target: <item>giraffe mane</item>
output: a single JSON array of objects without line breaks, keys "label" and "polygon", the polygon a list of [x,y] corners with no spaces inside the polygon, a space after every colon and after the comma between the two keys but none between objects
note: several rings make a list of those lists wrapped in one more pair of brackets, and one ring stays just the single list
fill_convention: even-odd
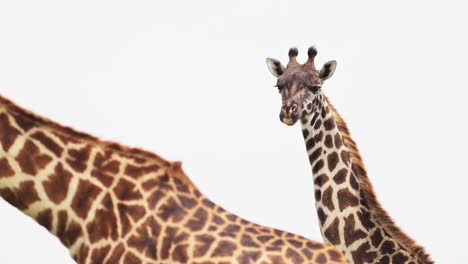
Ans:
[{"label": "giraffe mane", "polygon": [[352,138],[347,125],[334,106],[330,103],[329,99],[325,96],[325,99],[331,110],[339,130],[342,134],[345,144],[351,153],[352,169],[355,174],[361,188],[362,195],[365,199],[365,204],[371,211],[373,216],[375,216],[376,220],[391,237],[395,238],[398,243],[414,255],[419,262],[426,264],[431,264],[435,263],[431,259],[430,255],[426,253],[423,247],[419,245],[411,238],[399,228],[388,214],[382,207],[376,196],[371,183],[367,175],[367,171],[364,164],[359,151],[355,142]]},{"label": "giraffe mane", "polygon": [[95,146],[100,146],[105,150],[109,150],[115,152],[124,157],[134,159],[137,163],[152,162],[158,163],[168,168],[168,175],[180,179],[181,181],[189,186],[195,186],[185,173],[181,169],[182,164],[180,161],[172,162],[166,160],[153,152],[142,149],[141,148],[129,147],[113,141],[107,141],[83,132],[78,131],[68,126],[64,126],[21,107],[4,97],[0,95],[0,105],[3,105],[12,114],[27,118],[27,119],[35,124],[45,127],[62,136],[75,138],[86,141]]}]

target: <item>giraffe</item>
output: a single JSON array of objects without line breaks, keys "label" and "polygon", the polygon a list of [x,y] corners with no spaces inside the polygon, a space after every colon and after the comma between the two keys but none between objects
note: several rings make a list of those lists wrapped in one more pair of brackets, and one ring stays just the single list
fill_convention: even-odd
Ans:
[{"label": "giraffe", "polygon": [[303,65],[297,62],[298,49],[294,48],[289,49],[289,61],[286,68],[276,59],[267,58],[267,65],[270,71],[277,79],[277,86],[282,97],[282,105],[279,119],[284,123],[291,126],[300,120],[303,135],[309,160],[312,168],[315,202],[320,225],[320,230],[325,242],[332,244],[342,251],[351,263],[433,263],[429,255],[397,226],[378,202],[357,147],[350,134],[344,121],[322,91],[322,83],[333,75],[336,68],[336,61],[328,61],[320,70],[316,69],[314,61],[317,51],[315,47],[309,47],[308,52],[308,60]]},{"label": "giraffe", "polygon": [[57,237],[69,250],[71,256],[78,263],[108,264],[123,263],[127,264],[140,263],[347,263],[343,255],[332,246],[309,240],[297,235],[251,223],[227,211],[212,202],[202,194],[184,173],[179,162],[170,162],[150,152],[100,140],[94,137],[60,125],[22,108],[0,95],[0,196],[21,211],[31,217]]}]

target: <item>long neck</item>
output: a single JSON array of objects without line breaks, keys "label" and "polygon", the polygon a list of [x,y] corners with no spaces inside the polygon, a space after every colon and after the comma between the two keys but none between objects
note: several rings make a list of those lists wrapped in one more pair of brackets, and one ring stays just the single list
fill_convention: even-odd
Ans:
[{"label": "long neck", "polygon": [[[122,156],[116,147],[104,147],[89,143],[94,139],[83,134],[69,136],[71,130],[66,128],[54,129],[34,119],[32,115],[15,112],[0,104],[0,196],[12,205],[31,217],[59,238],[74,258],[78,259],[91,250],[93,243],[105,249],[108,242],[125,236],[129,233],[133,223],[143,218],[154,209],[155,198],[148,197],[148,203],[135,203],[145,199],[145,190],[160,184],[156,178],[163,176],[160,172],[168,164],[161,159],[151,158],[149,164],[144,158],[136,159],[137,155]],[[96,254],[99,255],[99,249],[95,249]]]},{"label": "long neck", "polygon": [[358,150],[355,143],[351,138],[345,123],[334,108],[323,94],[318,94],[313,104],[317,106],[317,111],[301,122],[303,134],[313,174],[317,213],[319,218],[321,232],[324,240],[342,250],[353,263],[387,263],[391,260],[395,263],[431,263],[429,256],[395,225],[377,201]]}]

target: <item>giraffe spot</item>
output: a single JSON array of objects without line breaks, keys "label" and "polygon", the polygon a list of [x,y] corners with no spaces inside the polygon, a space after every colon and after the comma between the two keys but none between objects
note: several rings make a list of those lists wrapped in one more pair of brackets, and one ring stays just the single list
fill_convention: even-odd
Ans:
[{"label": "giraffe spot", "polygon": [[226,213],[226,217],[229,221],[233,222],[237,222],[236,221],[238,218],[239,217],[233,214],[228,213],[227,215]]},{"label": "giraffe spot", "polygon": [[321,199],[321,191],[322,190],[318,189],[316,190],[315,191],[315,199],[318,203]]},{"label": "giraffe spot", "polygon": [[220,234],[220,236],[235,238],[240,230],[240,226],[233,224],[229,224],[231,225],[226,226]]},{"label": "giraffe spot", "polygon": [[37,214],[36,221],[42,226],[48,230],[51,230],[52,226],[52,213],[51,209],[47,209]]},{"label": "giraffe spot", "polygon": [[405,263],[408,259],[408,257],[403,255],[402,253],[399,253],[395,254],[392,258],[392,263]]},{"label": "giraffe spot", "polygon": [[330,172],[334,172],[333,171],[336,167],[339,161],[339,157],[337,153],[336,152],[332,152],[327,156],[327,160],[328,166]]},{"label": "giraffe spot", "polygon": [[321,224],[323,227],[324,222],[325,223],[327,216],[326,214],[320,206],[317,210],[318,217]]},{"label": "giraffe spot", "polygon": [[184,208],[191,209],[197,205],[197,200],[194,199],[186,196],[180,195],[179,194],[178,198]]},{"label": "giraffe spot", "polygon": [[9,161],[5,158],[1,158],[3,159],[0,159],[0,178],[6,177],[10,177],[14,175],[15,174],[14,171],[10,165]]},{"label": "giraffe spot", "polygon": [[319,118],[315,123],[314,128],[314,130],[318,130],[322,124],[322,122]]},{"label": "giraffe spot", "polygon": [[339,229],[339,225],[340,221],[339,221],[338,217],[337,217],[324,232],[324,235],[329,242],[333,245],[338,245],[341,243]]},{"label": "giraffe spot", "polygon": [[394,253],[395,251],[395,243],[391,241],[387,240],[383,242],[380,248],[380,252],[386,255],[388,254],[390,255]]},{"label": "giraffe spot", "polygon": [[56,157],[60,157],[62,155],[63,149],[59,144],[58,144],[51,138],[41,131],[39,131],[32,134],[31,137],[36,140],[41,144],[47,149],[54,153]]},{"label": "giraffe spot", "polygon": [[322,204],[326,207],[331,211],[333,211],[335,207],[332,199],[334,190],[333,189],[330,185],[323,193],[322,196]]},{"label": "giraffe spot", "polygon": [[327,263],[327,259],[325,255],[326,254],[320,253],[319,253],[316,259],[316,263],[319,264],[325,264]]},{"label": "giraffe spot", "polygon": [[[370,247],[369,242],[362,243],[355,251],[351,252],[351,253],[354,263],[373,263],[374,259],[378,256],[376,252],[371,250]],[[396,263],[404,263],[402,262],[393,262]]]},{"label": "giraffe spot", "polygon": [[165,204],[161,205],[159,211],[157,212],[158,216],[162,218],[165,221],[171,221],[175,223],[179,222],[185,218],[186,214],[186,210],[178,203],[172,198],[169,198]]},{"label": "giraffe spot", "polygon": [[4,151],[7,152],[14,143],[16,139],[20,134],[20,131],[11,125],[8,115],[4,113],[0,113],[0,141]]},{"label": "giraffe spot", "polygon": [[350,216],[344,218],[344,222],[345,224],[343,233],[346,246],[348,246],[360,239],[367,237],[366,233],[360,229],[356,230],[356,224],[355,219],[353,214],[348,215]]},{"label": "giraffe spot", "polygon": [[[270,261],[270,262],[267,263],[276,264],[278,264],[289,263],[284,260],[283,259],[281,256],[273,255],[269,255],[268,257]],[[268,248],[267,249],[268,251]]]},{"label": "giraffe spot", "polygon": [[206,210],[202,208],[199,208],[189,221],[187,222],[185,226],[189,229],[193,231],[198,231],[202,229],[206,224],[208,219],[208,214]]},{"label": "giraffe spot", "polygon": [[315,142],[318,143],[322,141],[323,137],[323,132],[321,131],[315,135],[314,138]]},{"label": "giraffe spot", "polygon": [[312,259],[313,255],[313,252],[310,250],[306,248],[304,248],[303,247],[302,252],[306,257],[308,260]]},{"label": "giraffe spot", "polygon": [[20,115],[16,114],[12,114],[12,116],[16,124],[25,132],[27,132],[35,126],[35,125],[34,121],[30,118]]},{"label": "giraffe spot", "polygon": [[324,124],[325,131],[326,130],[331,130],[335,128],[336,126],[335,122],[333,118],[328,118],[330,119],[325,120],[323,124]]},{"label": "giraffe spot", "polygon": [[56,204],[60,204],[66,197],[68,193],[69,188],[69,184],[71,180],[73,175],[63,167],[62,163],[59,162],[55,167],[54,172],[42,183],[45,191],[49,199]]},{"label": "giraffe spot", "polygon": [[321,159],[312,166],[312,170],[314,174],[320,171],[324,166],[324,161]]},{"label": "giraffe spot", "polygon": [[340,149],[343,144],[341,134],[338,132],[337,132],[334,137],[334,140],[336,149]]},{"label": "giraffe spot", "polygon": [[146,222],[142,224],[137,228],[135,232],[128,241],[128,246],[135,249],[146,256],[151,259],[156,259],[157,254],[156,249],[157,251],[157,240],[160,235],[161,231],[161,227],[153,218],[149,218]]},{"label": "giraffe spot", "polygon": [[138,178],[144,175],[146,175],[150,173],[155,173],[158,171],[159,167],[158,165],[140,166],[136,166],[129,164],[128,164],[125,169],[125,174],[126,174],[131,177]]},{"label": "giraffe spot", "polygon": [[172,258],[175,262],[182,263],[187,263],[189,257],[188,256],[188,245],[177,245],[174,249],[172,254]]},{"label": "giraffe spot", "polygon": [[371,241],[372,245],[376,248],[378,248],[383,239],[380,229],[376,229],[374,233],[373,233],[371,237]]},{"label": "giraffe spot", "polygon": [[91,146],[86,146],[80,149],[68,149],[67,152],[68,157],[66,158],[66,162],[75,170],[78,172],[83,172],[86,170],[87,164],[86,164],[89,158],[91,150]]},{"label": "giraffe spot", "polygon": [[251,247],[258,248],[259,246],[253,239],[250,235],[244,234],[241,239],[241,245],[245,247]]},{"label": "giraffe spot", "polygon": [[78,187],[75,192],[75,195],[72,201],[71,206],[77,215],[83,219],[85,219],[92,204],[101,191],[101,189],[95,185],[90,182],[91,181],[81,179],[79,182]]},{"label": "giraffe spot", "polygon": [[308,248],[316,250],[319,250],[324,248],[324,244],[316,242],[311,241],[307,241],[307,243],[306,243]]},{"label": "giraffe spot", "polygon": [[333,179],[338,185],[344,182],[345,182],[348,173],[348,169],[347,168],[343,168],[337,172],[333,178]]},{"label": "giraffe spot", "polygon": [[306,141],[306,149],[308,150],[313,149],[313,148],[315,145],[315,141],[313,137],[312,137]]},{"label": "giraffe spot", "polygon": [[32,175],[36,175],[38,171],[44,168],[52,160],[49,156],[45,154],[41,154],[38,147],[31,141],[27,140],[19,153],[15,158],[23,172]]},{"label": "giraffe spot", "polygon": [[212,209],[216,207],[216,204],[215,204],[211,201],[207,199],[203,199],[202,202],[203,205],[210,209]]},{"label": "giraffe spot", "polygon": [[304,140],[305,139],[309,136],[309,131],[307,129],[303,129],[302,132]]},{"label": "giraffe spot", "polygon": [[117,219],[114,211],[115,205],[109,193],[104,198],[101,203],[102,207],[100,209],[96,210],[94,220],[87,224],[87,228],[89,236],[91,243],[94,243],[102,239],[108,239],[116,240],[118,235],[117,230]]},{"label": "giraffe spot", "polygon": [[295,240],[291,239],[289,239],[286,241],[294,247],[297,248],[301,248],[303,245],[304,244],[300,241]]},{"label": "giraffe spot", "polygon": [[331,261],[340,262],[342,262],[343,261],[342,256],[342,254],[338,251],[335,249],[330,249],[327,251]]},{"label": "giraffe spot", "polygon": [[351,173],[350,178],[350,184],[353,189],[357,191],[359,191],[359,185],[354,174],[355,173]]},{"label": "giraffe spot", "polygon": [[21,182],[17,189],[16,187],[11,189],[6,188],[0,189],[0,196],[9,203],[18,209],[23,211],[28,208],[30,204],[40,200],[36,190],[34,186],[34,182],[30,181]]},{"label": "giraffe spot", "polygon": [[[125,249],[123,244],[121,243],[114,248],[107,259],[106,264],[110,264],[119,263],[124,253]],[[77,263],[81,263],[83,262],[79,262]]]},{"label": "giraffe spot", "polygon": [[349,191],[348,188],[344,188],[340,190],[339,190],[337,194],[338,195],[338,199],[340,211],[342,211],[348,207],[358,206],[359,205],[359,201],[358,198]]},{"label": "giraffe spot", "polygon": [[194,257],[201,257],[205,256],[205,255],[210,248],[212,244],[215,240],[215,238],[210,235],[204,234],[202,235],[197,235],[195,238],[196,244],[195,242],[194,253]]},{"label": "giraffe spot", "polygon": [[134,200],[139,200],[143,198],[142,194],[140,192],[135,184],[125,179],[121,178],[118,183],[113,189],[113,190],[118,199],[125,201]]},{"label": "giraffe spot", "polygon": [[328,112],[324,106],[322,104],[321,109],[321,117],[324,118],[325,118]]},{"label": "giraffe spot", "polygon": [[350,162],[350,155],[349,151],[346,150],[342,150],[340,156],[341,154],[341,159],[345,165],[346,166],[348,166]]},{"label": "giraffe spot", "polygon": [[238,262],[241,264],[245,264],[256,263],[258,259],[259,259],[261,255],[260,252],[256,251],[242,251],[241,255],[237,258]]},{"label": "giraffe spot", "polygon": [[140,259],[131,252],[127,252],[125,256],[124,261],[123,263],[128,264],[140,264],[143,262]]},{"label": "giraffe spot", "polygon": [[235,244],[229,241],[225,240],[221,240],[218,244],[214,250],[212,254],[212,257],[216,257],[231,256],[236,249],[237,247]]},{"label": "giraffe spot", "polygon": [[370,212],[361,210],[357,212],[357,215],[363,227],[367,230],[369,230],[375,227],[375,224],[372,222]]},{"label": "giraffe spot", "polygon": [[213,218],[213,222],[218,225],[223,225],[225,222],[220,216],[216,215],[214,215]]},{"label": "giraffe spot", "polygon": [[303,263],[304,261],[303,257],[297,252],[294,250],[290,248],[288,248],[286,252],[286,257],[292,261],[292,263]]},{"label": "giraffe spot", "polygon": [[325,138],[325,139],[324,143],[327,148],[332,148],[333,146],[333,140],[331,135],[327,135]]},{"label": "giraffe spot", "polygon": [[314,184],[317,186],[322,187],[329,179],[329,177],[325,174],[321,174],[317,176],[314,179]]},{"label": "giraffe spot", "polygon": [[273,236],[267,235],[263,235],[258,237],[257,236],[257,240],[263,244],[265,244],[269,241],[273,239]]},{"label": "giraffe spot", "polygon": [[121,222],[121,235],[125,235],[130,231],[132,227],[132,223],[136,222],[143,218],[146,212],[145,208],[143,206],[139,205],[128,205],[121,203],[120,202],[117,206],[118,215]]}]

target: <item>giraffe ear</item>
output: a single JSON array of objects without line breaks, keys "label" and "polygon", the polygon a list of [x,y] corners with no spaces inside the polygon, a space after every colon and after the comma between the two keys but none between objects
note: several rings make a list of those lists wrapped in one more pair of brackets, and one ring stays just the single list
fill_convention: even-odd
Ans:
[{"label": "giraffe ear", "polygon": [[337,65],[337,61],[334,60],[326,62],[320,71],[319,74],[320,79],[323,81],[328,79],[333,75]]},{"label": "giraffe ear", "polygon": [[280,76],[284,73],[285,69],[285,68],[281,63],[281,62],[275,59],[269,58],[267,58],[266,61],[268,68],[273,75],[278,78]]}]

